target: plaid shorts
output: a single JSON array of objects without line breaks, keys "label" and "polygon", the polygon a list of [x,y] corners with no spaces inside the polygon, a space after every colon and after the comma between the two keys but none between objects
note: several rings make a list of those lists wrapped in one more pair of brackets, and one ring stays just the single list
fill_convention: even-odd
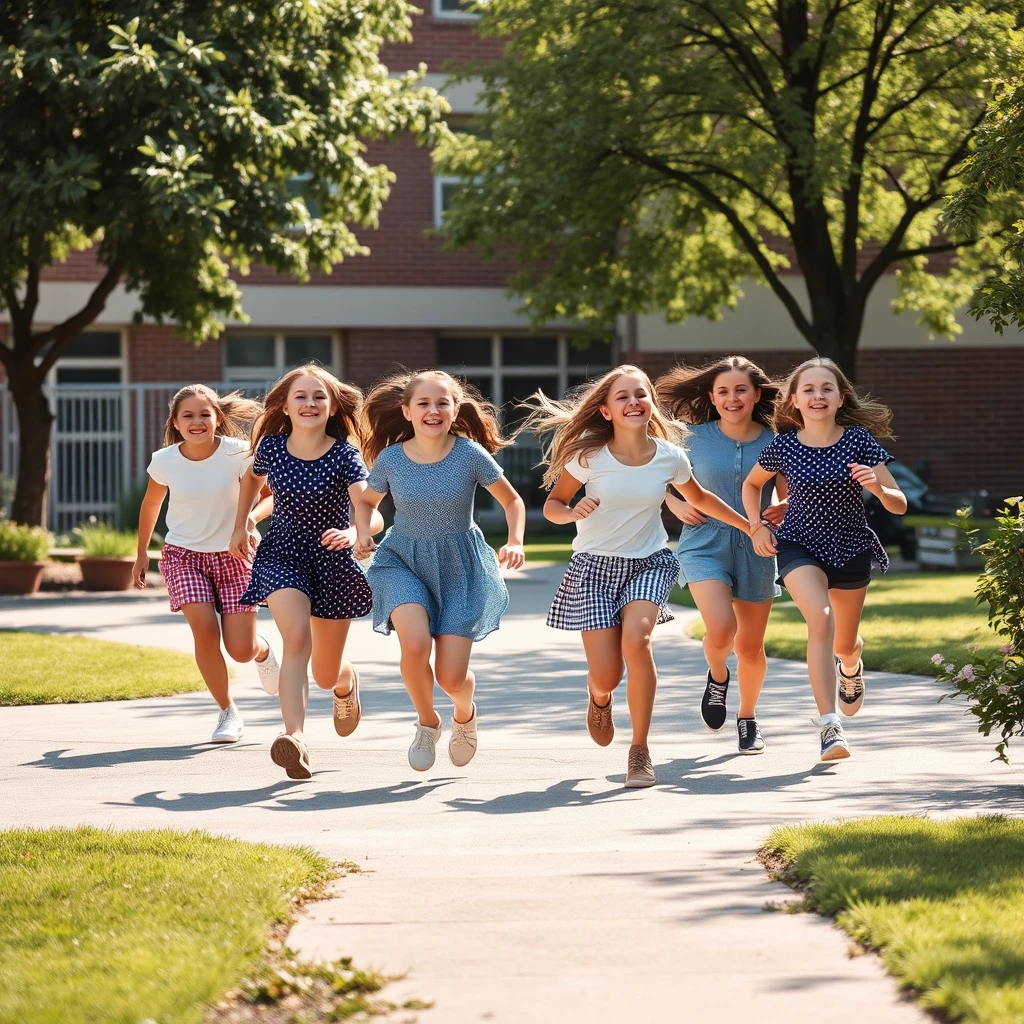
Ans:
[{"label": "plaid shorts", "polygon": [[178,612],[183,605],[194,603],[212,603],[218,613],[223,615],[257,611],[257,606],[241,604],[239,600],[248,586],[252,567],[251,562],[239,560],[225,552],[207,552],[195,551],[166,543],[162,549],[159,567],[169,593],[171,612]]},{"label": "plaid shorts", "polygon": [[571,559],[547,617],[547,625],[554,628],[575,631],[586,631],[621,626],[621,610],[632,601],[648,601],[659,606],[658,624],[674,619],[665,604],[678,577],[678,564],[671,550],[664,548],[645,558],[633,558],[577,553]]}]

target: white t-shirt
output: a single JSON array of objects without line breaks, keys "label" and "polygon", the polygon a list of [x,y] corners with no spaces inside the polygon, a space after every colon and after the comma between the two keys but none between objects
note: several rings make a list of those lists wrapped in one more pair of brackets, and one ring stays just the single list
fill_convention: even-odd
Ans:
[{"label": "white t-shirt", "polygon": [[191,550],[207,552],[227,551],[237,511],[239,495],[239,482],[253,461],[248,454],[249,442],[244,439],[221,436],[216,450],[207,460],[191,461],[183,456],[177,444],[164,447],[153,454],[148,470],[149,475],[155,482],[169,487],[169,500],[166,518],[168,530],[165,542]]},{"label": "white t-shirt", "polygon": [[651,461],[641,466],[629,466],[621,463],[604,447],[584,458],[575,457],[566,464],[565,471],[585,484],[585,496],[600,499],[599,507],[586,518],[576,523],[577,535],[573,542],[574,551],[630,558],[646,557],[667,546],[668,536],[661,519],[661,510],[669,483],[686,483],[692,475],[689,459],[681,447],[655,438],[657,449]]}]

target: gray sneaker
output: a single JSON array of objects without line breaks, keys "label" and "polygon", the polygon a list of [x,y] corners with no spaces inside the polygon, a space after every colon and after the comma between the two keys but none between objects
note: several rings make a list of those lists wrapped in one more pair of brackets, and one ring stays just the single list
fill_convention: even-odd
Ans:
[{"label": "gray sneaker", "polygon": [[427,771],[432,767],[435,761],[435,748],[442,735],[442,728],[439,715],[439,719],[437,727],[426,726],[417,722],[415,735],[408,752],[409,765],[416,771]]},{"label": "gray sneaker", "polygon": [[864,670],[863,661],[859,660],[855,673],[851,676],[847,675],[842,668],[841,660],[837,657],[836,662],[838,709],[840,713],[846,717],[852,717],[861,709],[865,695]]}]

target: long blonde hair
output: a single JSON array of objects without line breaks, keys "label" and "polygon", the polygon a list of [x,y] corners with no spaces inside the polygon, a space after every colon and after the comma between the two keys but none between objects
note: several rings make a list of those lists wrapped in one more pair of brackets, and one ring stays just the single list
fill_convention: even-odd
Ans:
[{"label": "long blonde hair", "polygon": [[427,380],[436,381],[445,387],[458,407],[458,412],[450,428],[451,433],[476,441],[492,454],[513,443],[502,435],[496,408],[483,398],[477,389],[443,371],[431,369],[406,371],[390,375],[373,386],[367,395],[362,414],[362,427],[365,438],[363,453],[367,466],[372,465],[385,447],[411,439],[414,435],[413,424],[403,415],[402,406],[408,407],[418,384]]},{"label": "long blonde hair", "polygon": [[791,372],[776,399],[772,427],[776,433],[802,429],[804,425],[802,417],[790,401],[798,387],[801,376],[807,369],[822,367],[832,373],[836,380],[843,402],[837,411],[836,422],[842,426],[863,426],[876,438],[890,438],[895,437],[890,427],[892,412],[888,407],[867,395],[861,396],[838,365],[828,357],[813,357],[801,363]]},{"label": "long blonde hair", "polygon": [[168,446],[183,442],[184,438],[174,424],[181,403],[188,398],[203,398],[211,404],[218,419],[216,434],[238,438],[248,438],[254,422],[262,413],[262,405],[236,391],[222,397],[206,385],[197,383],[184,386],[177,391],[169,402],[169,414],[164,428],[163,445]]},{"label": "long blonde hair", "polygon": [[659,398],[674,418],[690,425],[704,424],[721,418],[710,394],[719,375],[733,371],[745,373],[754,388],[760,391],[760,396],[752,411],[752,421],[770,428],[774,411],[774,404],[780,389],[779,385],[768,376],[762,368],[744,356],[726,356],[700,367],[675,366],[656,380],[655,387]]},{"label": "long blonde hair", "polygon": [[659,404],[656,392],[647,374],[636,366],[626,364],[616,367],[597,379],[573,390],[561,401],[553,400],[539,390],[520,405],[530,411],[520,430],[544,437],[542,461],[547,466],[543,479],[544,488],[552,489],[568,462],[578,455],[583,460],[612,441],[614,434],[613,424],[600,413],[601,406],[607,405],[611,386],[618,377],[628,374],[638,376],[645,382],[652,401],[652,414],[648,429],[648,435],[682,445],[687,433],[686,426],[666,415]]},{"label": "long blonde hair", "polygon": [[292,425],[284,410],[291,388],[299,377],[309,375],[319,380],[328,395],[333,410],[327,419],[326,434],[341,440],[348,441],[361,448],[363,441],[361,418],[363,399],[362,392],[355,386],[343,382],[322,367],[314,364],[307,364],[290,371],[274,384],[265,398],[263,414],[256,423],[252,431],[251,451],[255,451],[263,437],[274,434],[291,434]]}]

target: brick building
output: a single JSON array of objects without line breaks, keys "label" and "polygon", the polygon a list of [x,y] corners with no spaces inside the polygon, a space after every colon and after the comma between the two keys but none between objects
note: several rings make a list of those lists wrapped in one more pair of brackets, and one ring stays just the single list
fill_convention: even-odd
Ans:
[{"label": "brick building", "polygon": [[[263,384],[296,362],[314,358],[364,387],[394,367],[434,365],[460,371],[504,407],[539,387],[553,394],[617,361],[636,361],[654,374],[677,361],[698,362],[728,352],[744,352],[779,374],[810,353],[769,291],[752,284],[738,310],[716,323],[695,319],[679,327],[654,316],[625,317],[610,343],[583,351],[570,345],[568,333],[558,325],[532,333],[503,288],[508,267],[481,262],[472,251],[443,252],[440,240],[425,233],[438,222],[455,182],[433,176],[429,153],[405,139],[373,150],[398,176],[377,230],[362,235],[373,252],[301,284],[260,267],[240,281],[250,321],[197,348],[176,337],[172,327],[132,326],[133,298],[118,288],[101,316],[55,368],[53,380],[60,392],[129,385],[137,392],[130,402],[122,395],[116,417],[122,433],[115,487],[125,487],[142,473],[169,385],[187,380]],[[983,488],[1001,496],[1024,491],[1024,473],[1018,453],[1024,448],[1024,425],[1004,384],[1024,378],[1024,348],[1017,336],[998,337],[989,326],[965,319],[965,333],[955,342],[931,341],[911,316],[894,316],[888,306],[895,284],[890,277],[879,285],[864,327],[859,382],[894,408],[897,437],[891,448],[902,462],[924,469],[935,492],[954,493]],[[445,88],[445,66],[496,57],[500,44],[476,36],[472,16],[460,10],[459,0],[427,0],[415,21],[413,42],[388,47],[383,59],[394,72],[427,63],[429,82],[445,90],[455,119],[473,114],[476,101],[472,85]],[[80,307],[100,272],[88,251],[47,272],[39,315],[40,323],[55,322]],[[110,498],[75,501],[57,494],[71,517],[84,511],[110,511]],[[0,417],[0,448],[10,473],[13,429],[8,402],[7,418]],[[55,488],[75,489],[74,480],[60,481],[62,461],[80,461],[82,448],[55,454]],[[508,456],[523,484],[530,458]]]}]

